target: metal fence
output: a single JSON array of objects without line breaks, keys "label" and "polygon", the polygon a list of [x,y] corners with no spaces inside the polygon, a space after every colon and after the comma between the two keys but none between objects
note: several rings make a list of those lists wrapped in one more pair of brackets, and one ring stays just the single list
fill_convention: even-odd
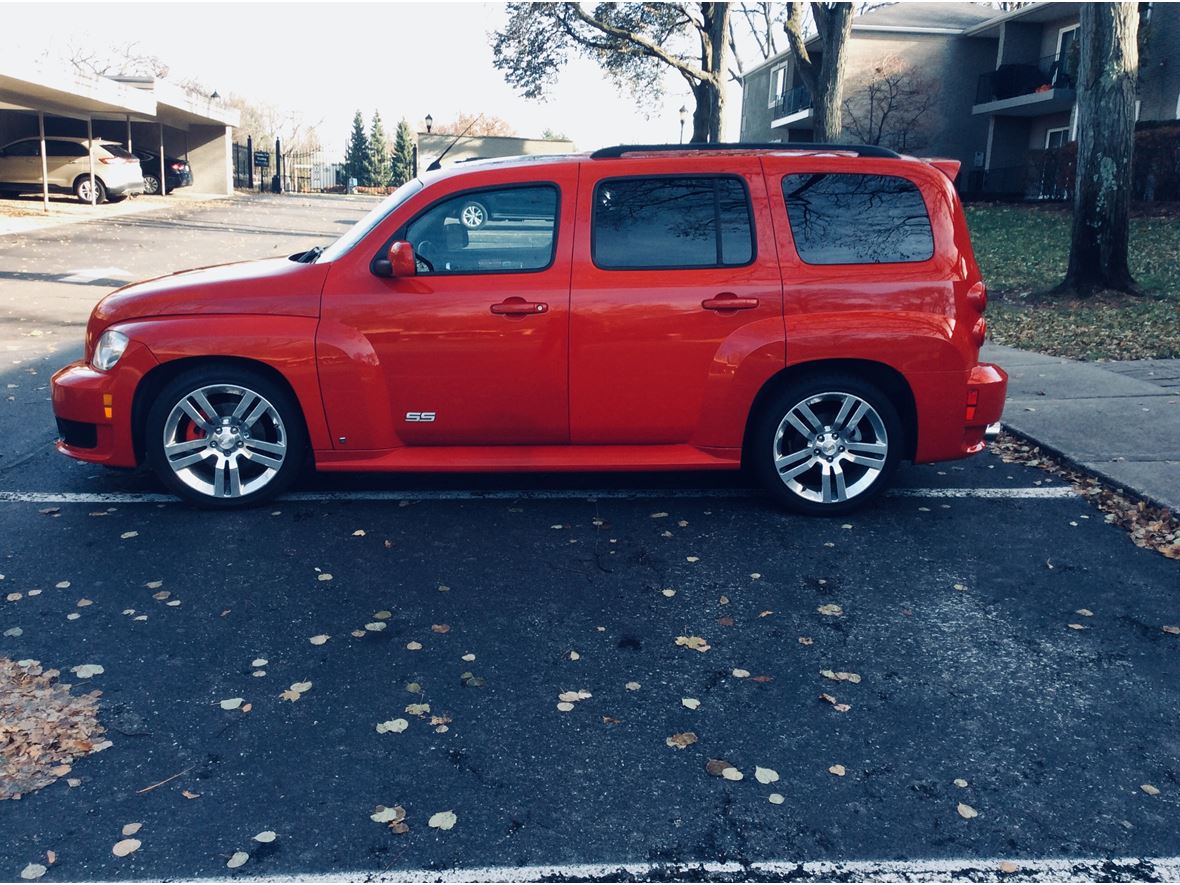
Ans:
[{"label": "metal fence", "polygon": [[252,188],[254,184],[252,164],[252,152],[249,145],[234,143],[232,149],[234,188]]},{"label": "metal fence", "polygon": [[1018,97],[1052,89],[1074,89],[1078,61],[1075,52],[1046,56],[1028,64],[1006,64],[979,77],[975,102],[979,104]]},{"label": "metal fence", "polygon": [[285,151],[282,155],[280,173],[283,191],[302,193],[323,192],[345,187],[346,183],[343,179],[343,163],[323,150],[301,150],[297,151]]}]

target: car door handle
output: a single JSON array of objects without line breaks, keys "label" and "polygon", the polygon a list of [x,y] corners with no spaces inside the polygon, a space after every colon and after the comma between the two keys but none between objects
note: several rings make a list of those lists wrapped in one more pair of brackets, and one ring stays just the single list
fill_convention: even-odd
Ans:
[{"label": "car door handle", "polygon": [[759,304],[759,299],[752,297],[740,297],[730,293],[720,293],[719,295],[701,302],[702,309],[721,311],[742,310],[756,308]]},{"label": "car door handle", "polygon": [[501,302],[491,305],[491,313],[497,315],[517,316],[546,313],[548,309],[547,303],[531,302],[515,296],[506,299]]}]

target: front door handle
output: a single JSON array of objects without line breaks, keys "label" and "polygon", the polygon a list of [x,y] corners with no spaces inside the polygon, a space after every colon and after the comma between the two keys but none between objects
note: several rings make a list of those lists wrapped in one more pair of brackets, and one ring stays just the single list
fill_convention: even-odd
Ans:
[{"label": "front door handle", "polygon": [[700,302],[703,309],[719,311],[732,311],[756,308],[759,304],[759,299],[752,297],[739,297],[732,293],[723,292],[714,297]]},{"label": "front door handle", "polygon": [[491,306],[491,313],[497,315],[518,316],[547,313],[548,309],[548,304],[540,302],[531,302],[517,296],[513,296]]}]

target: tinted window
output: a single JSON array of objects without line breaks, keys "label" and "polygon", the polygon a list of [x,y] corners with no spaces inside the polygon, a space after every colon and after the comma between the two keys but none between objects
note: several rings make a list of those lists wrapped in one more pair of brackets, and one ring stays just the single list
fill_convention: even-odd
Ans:
[{"label": "tinted window", "polygon": [[119,144],[111,143],[102,143],[101,147],[113,156],[118,158],[127,159],[136,159],[136,157]]},{"label": "tinted window", "polygon": [[33,141],[23,141],[12,144],[5,149],[5,156],[12,157],[23,157],[40,156],[40,151],[39,142]]},{"label": "tinted window", "polygon": [[651,268],[679,268],[737,266],[751,263],[754,253],[750,206],[744,183],[735,178],[715,176],[607,179],[596,187],[592,231],[594,264],[605,269]]},{"label": "tinted window", "polygon": [[47,140],[46,145],[47,155],[60,158],[70,158],[83,157],[87,156],[87,151],[84,145],[74,142],[55,140]]},{"label": "tinted window", "polygon": [[926,207],[916,186],[907,179],[891,176],[833,173],[785,175],[782,185],[793,238],[800,258],[809,264],[862,264],[925,261],[933,256],[933,238]]},{"label": "tinted window", "polygon": [[556,185],[541,185],[472,192],[439,201],[408,225],[404,238],[410,242],[420,262],[419,273],[480,273],[539,270],[551,265],[554,252],[558,198]]}]

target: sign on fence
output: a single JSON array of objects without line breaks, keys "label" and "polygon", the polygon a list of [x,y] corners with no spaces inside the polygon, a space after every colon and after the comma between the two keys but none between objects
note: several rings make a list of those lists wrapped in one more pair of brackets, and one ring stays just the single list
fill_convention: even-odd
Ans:
[{"label": "sign on fence", "polygon": [[264,167],[269,168],[270,164],[270,155],[269,151],[254,151],[254,163],[256,167]]}]

